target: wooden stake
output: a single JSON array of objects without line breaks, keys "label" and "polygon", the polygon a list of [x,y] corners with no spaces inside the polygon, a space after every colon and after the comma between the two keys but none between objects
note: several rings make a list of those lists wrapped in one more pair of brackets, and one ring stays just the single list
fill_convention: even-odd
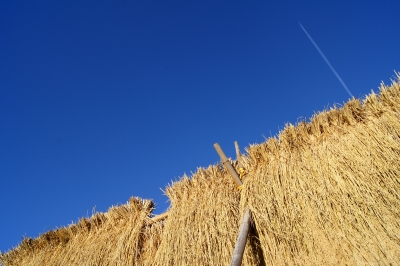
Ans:
[{"label": "wooden stake", "polygon": [[[250,226],[251,216],[250,211],[248,207],[246,207],[242,221],[240,226],[239,233],[235,246],[234,252],[232,257],[231,266],[240,266],[242,263],[243,256]],[[225,155],[218,143],[214,143],[214,147],[219,155],[223,164],[230,174],[237,185],[240,186],[243,184],[235,170]],[[235,143],[236,152],[239,159],[240,153],[239,147],[236,141]]]},{"label": "wooden stake", "polygon": [[163,220],[167,218],[168,218],[169,212],[164,212],[166,213],[163,213],[159,215],[155,216],[151,218],[149,224],[152,224],[161,220]]},{"label": "wooden stake", "polygon": [[241,162],[241,154],[239,146],[237,141],[234,142],[236,153],[236,157],[239,169],[240,168],[244,167],[243,166]]},{"label": "wooden stake", "polygon": [[241,186],[242,184],[242,183],[236,171],[230,163],[228,159],[222,149],[218,143],[215,143],[214,146],[221,159],[221,161],[226,169],[230,174],[237,186]]},{"label": "wooden stake", "polygon": [[231,266],[241,266],[245,248],[245,247],[247,240],[248,233],[250,228],[250,220],[251,222],[250,210],[246,207],[242,221],[240,226],[239,233],[235,246],[235,248],[232,257]]}]

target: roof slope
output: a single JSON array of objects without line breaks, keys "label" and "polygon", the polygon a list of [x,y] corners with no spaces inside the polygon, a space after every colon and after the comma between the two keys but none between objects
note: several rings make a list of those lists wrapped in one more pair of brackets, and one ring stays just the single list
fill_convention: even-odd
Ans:
[{"label": "roof slope", "polygon": [[369,264],[400,265],[400,88],[399,84],[393,84],[392,88],[382,88],[379,96],[372,92],[362,103],[354,98],[340,109],[333,109],[314,116],[309,124],[301,123],[295,127],[288,125],[280,134],[278,139],[270,139],[264,143],[250,147],[249,153],[251,169],[249,178],[244,185],[241,206],[248,204],[251,209],[267,264],[282,265],[364,265]]},{"label": "roof slope", "polygon": [[246,248],[243,265],[362,265],[371,264],[400,265],[400,164],[398,159],[400,154],[400,85],[394,82],[391,87],[382,86],[379,96],[372,92],[364,101],[352,99],[342,107],[324,111],[314,116],[309,123],[303,122],[295,126],[289,125],[275,138],[271,138],[260,144],[251,146],[247,149],[248,155],[238,158],[248,171],[242,190],[238,190],[225,170],[219,165],[199,169],[192,177],[184,177],[167,188],[166,193],[171,202],[168,218],[155,222],[150,221],[153,205],[150,201],[133,198],[125,205],[111,208],[107,213],[95,215],[89,219],[84,219],[73,225],[46,233],[35,239],[26,239],[16,248],[0,256],[0,260],[5,266],[18,265],[227,265],[230,261],[244,208],[248,206],[252,212],[254,224]]}]

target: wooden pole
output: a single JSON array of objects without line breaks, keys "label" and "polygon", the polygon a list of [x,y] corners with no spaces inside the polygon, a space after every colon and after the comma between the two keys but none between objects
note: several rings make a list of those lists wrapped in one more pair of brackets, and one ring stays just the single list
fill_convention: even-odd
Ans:
[{"label": "wooden pole", "polygon": [[151,223],[155,223],[156,222],[167,218],[169,214],[170,213],[166,212],[165,213],[155,216],[151,218]]},{"label": "wooden pole", "polygon": [[248,233],[250,228],[250,220],[251,222],[250,210],[246,207],[242,221],[240,226],[239,233],[235,246],[235,248],[232,257],[231,266],[241,266],[245,248],[245,247],[247,240]]},{"label": "wooden pole", "polygon": [[236,171],[230,163],[228,159],[218,143],[216,143],[215,142],[214,147],[219,155],[224,166],[230,174],[237,186],[241,186],[242,184],[242,183]]},{"label": "wooden pole", "polygon": [[[231,266],[240,266],[242,263],[243,256],[250,226],[251,217],[250,210],[246,207],[242,221],[240,226],[239,233],[235,246],[235,248],[232,257]],[[237,185],[240,186],[243,184],[235,170],[225,155],[218,143],[214,143],[214,147],[219,155],[223,164],[230,174]],[[237,142],[235,142],[236,151],[240,156],[240,151],[239,151]]]},{"label": "wooden pole", "polygon": [[238,164],[239,167],[243,167],[240,160],[241,154],[239,146],[237,141],[234,142],[236,153],[236,157]]}]

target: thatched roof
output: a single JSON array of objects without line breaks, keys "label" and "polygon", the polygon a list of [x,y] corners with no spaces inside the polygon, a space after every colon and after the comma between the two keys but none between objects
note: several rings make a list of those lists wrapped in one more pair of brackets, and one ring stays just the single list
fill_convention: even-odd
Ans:
[{"label": "thatched roof", "polygon": [[82,219],[76,224],[48,232],[35,239],[26,239],[16,248],[0,256],[4,266],[19,265],[229,265],[244,208],[248,206],[252,213],[254,223],[246,248],[243,265],[400,265],[400,164],[398,159],[400,154],[400,85],[394,82],[390,88],[382,86],[379,96],[372,93],[363,100],[353,99],[340,108],[333,108],[315,115],[310,122],[287,126],[277,137],[247,148],[248,155],[238,158],[248,171],[242,190],[238,190],[225,170],[219,165],[202,168],[191,177],[185,177],[166,188],[166,193],[172,202],[167,219],[151,221],[152,201],[133,198],[126,205],[110,208],[109,212],[96,214],[89,219]]}]

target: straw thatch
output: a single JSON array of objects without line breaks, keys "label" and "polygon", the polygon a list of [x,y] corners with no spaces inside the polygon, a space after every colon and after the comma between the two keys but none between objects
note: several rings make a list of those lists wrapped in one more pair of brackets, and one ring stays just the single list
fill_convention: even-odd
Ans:
[{"label": "straw thatch", "polygon": [[394,84],[390,89],[382,88],[379,96],[373,93],[366,98],[363,103],[355,99],[351,100],[340,109],[334,108],[313,117],[310,123],[301,123],[295,127],[289,125],[279,134],[279,138],[273,138],[260,145],[249,148],[249,156],[251,168],[250,175],[244,185],[242,206],[249,205],[252,212],[267,264],[284,265],[400,265],[400,259],[400,88],[399,84]]},{"label": "straw thatch", "polygon": [[96,213],[89,219],[83,218],[77,223],[67,227],[47,232],[35,239],[25,238],[17,248],[1,256],[1,260],[4,265],[25,265],[29,266],[38,265],[130,265],[138,264],[147,265],[153,265],[153,260],[161,239],[160,237],[163,227],[162,223],[151,223],[149,216],[153,208],[153,203],[148,200],[141,200],[137,198],[131,198],[129,203],[119,206],[110,208],[107,213]]},{"label": "straw thatch", "polygon": [[0,260],[5,266],[14,265],[229,265],[244,208],[248,206],[252,213],[254,224],[247,243],[243,265],[400,265],[400,164],[398,160],[400,153],[400,85],[394,82],[390,88],[382,87],[379,95],[372,93],[363,101],[353,99],[340,108],[333,108],[315,115],[309,123],[302,122],[295,126],[287,125],[277,138],[270,138],[266,142],[248,147],[248,155],[238,158],[248,171],[242,190],[238,190],[227,173],[220,165],[211,166],[206,169],[200,169],[190,178],[185,176],[165,189],[171,203],[167,219],[156,221],[150,219],[153,206],[150,201],[133,198],[128,204],[111,208],[107,213],[95,215],[89,219],[84,219],[73,225],[46,233],[35,239],[26,239],[16,248],[0,256]]},{"label": "straw thatch", "polygon": [[[211,166],[206,169],[200,169],[191,179],[184,177],[178,182],[167,188],[166,193],[172,204],[165,226],[160,249],[156,256],[156,265],[228,265],[231,258],[238,232],[240,219],[239,207],[240,195],[239,191],[232,181],[230,176],[218,166]],[[248,241],[243,265],[259,265],[262,260],[262,253],[258,250],[256,241]]]}]

